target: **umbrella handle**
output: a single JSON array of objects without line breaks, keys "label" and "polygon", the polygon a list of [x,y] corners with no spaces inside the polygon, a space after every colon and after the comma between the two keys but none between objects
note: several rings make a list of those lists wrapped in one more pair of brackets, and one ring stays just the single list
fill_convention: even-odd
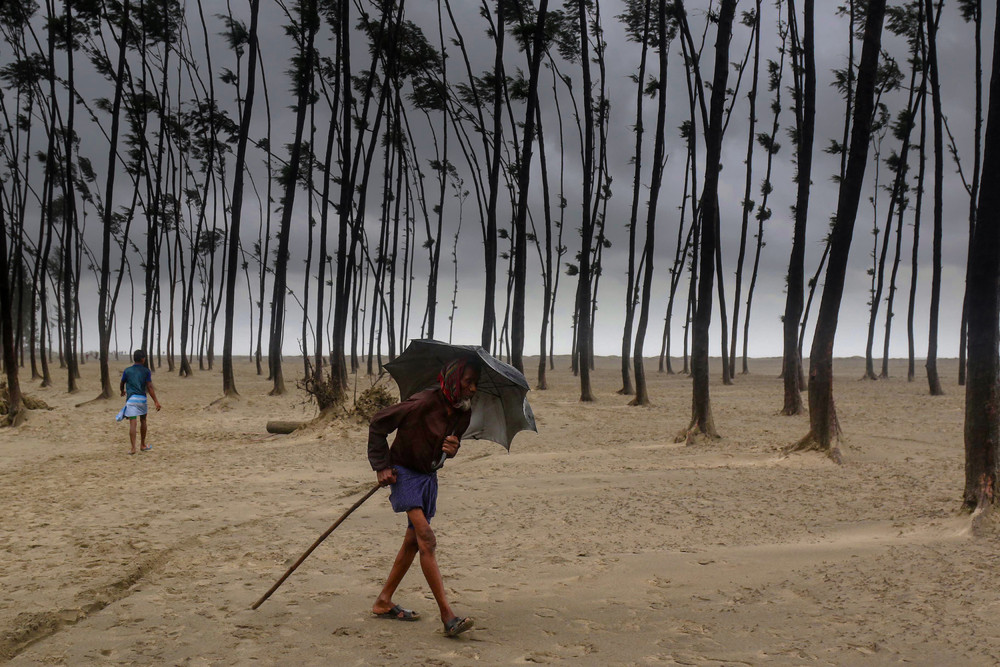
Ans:
[{"label": "umbrella handle", "polygon": [[[447,452],[442,452],[441,456],[437,463],[433,466],[433,470],[435,471],[443,467],[445,463],[447,458]],[[452,431],[449,435],[457,435],[457,425]]]}]

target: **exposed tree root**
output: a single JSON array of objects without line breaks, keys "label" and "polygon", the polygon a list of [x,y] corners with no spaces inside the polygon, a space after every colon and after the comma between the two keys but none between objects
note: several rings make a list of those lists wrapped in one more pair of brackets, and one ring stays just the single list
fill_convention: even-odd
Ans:
[{"label": "exposed tree root", "polygon": [[1000,535],[1000,517],[996,510],[996,506],[991,502],[987,501],[985,502],[980,502],[971,515],[971,531],[974,537],[995,537]]},{"label": "exposed tree root", "polygon": [[238,393],[231,395],[224,395],[210,402],[206,408],[214,408],[223,411],[227,411],[232,409],[234,403],[239,404],[240,400],[240,395]]},{"label": "exposed tree root", "polygon": [[721,437],[715,430],[706,432],[696,422],[683,431],[678,434],[675,438],[676,443],[684,442],[687,447],[701,443],[706,443],[721,439]]},{"label": "exposed tree root", "polygon": [[77,408],[96,403],[104,401],[109,400],[114,397],[110,393],[108,394],[101,393],[92,399],[74,405]]},{"label": "exposed tree root", "polygon": [[822,453],[826,455],[833,461],[838,464],[842,464],[843,461],[839,445],[840,435],[832,437],[830,445],[825,445],[811,430],[806,436],[795,443],[786,447],[782,452],[786,455],[796,453],[813,451]]},{"label": "exposed tree root", "polygon": [[[46,404],[43,400],[35,398],[27,394],[22,393],[21,397],[23,409],[34,410],[52,410],[53,408]],[[7,387],[5,383],[0,383],[0,414],[7,414],[9,397]]]},{"label": "exposed tree root", "polygon": [[965,508],[971,510],[971,530],[974,536],[979,537],[1000,535],[1000,519],[997,512],[997,500],[992,476],[984,473],[979,477],[976,498],[965,497]]}]

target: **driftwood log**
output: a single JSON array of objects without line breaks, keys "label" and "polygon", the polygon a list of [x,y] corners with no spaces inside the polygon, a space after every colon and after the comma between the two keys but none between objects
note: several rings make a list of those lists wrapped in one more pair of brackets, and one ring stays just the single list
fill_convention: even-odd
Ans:
[{"label": "driftwood log", "polygon": [[268,421],[266,425],[266,429],[268,433],[277,434],[289,434],[302,427],[306,424],[306,422],[298,421]]}]

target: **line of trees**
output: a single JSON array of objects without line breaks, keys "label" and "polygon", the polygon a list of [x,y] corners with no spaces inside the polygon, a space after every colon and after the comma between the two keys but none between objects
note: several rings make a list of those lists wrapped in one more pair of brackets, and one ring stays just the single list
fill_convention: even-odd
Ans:
[{"label": "line of trees", "polygon": [[[56,359],[74,393],[90,340],[84,322],[95,315],[102,400],[114,396],[110,364],[119,347],[144,347],[157,366],[187,376],[215,365],[216,333],[222,327],[222,394],[236,396],[237,329],[250,332],[245,349],[277,394],[286,392],[283,350],[299,349],[306,386],[327,386],[328,405],[343,399],[351,373],[376,372],[414,337],[452,338],[465,275],[482,273],[481,344],[523,370],[529,318],[540,321],[537,387],[545,389],[556,337],[557,307],[571,311],[572,363],[583,401],[591,401],[595,323],[613,238],[628,234],[620,393],[648,406],[644,360],[651,316],[664,315],[659,371],[673,373],[674,327],[683,328],[683,371],[693,377],[692,417],[683,437],[716,436],[709,391],[709,335],[714,311],[721,325],[722,382],[733,382],[742,326],[741,373],[750,373],[750,320],[758,278],[765,265],[787,265],[783,324],[783,415],[800,414],[807,387],[811,431],[795,448],[817,448],[839,457],[832,387],[833,350],[855,225],[867,187],[874,217],[865,378],[888,377],[889,343],[908,229],[911,252],[908,307],[909,379],[914,379],[918,255],[925,188],[933,194],[927,376],[931,395],[944,392],[936,366],[943,268],[945,159],[955,162],[968,195],[969,257],[961,330],[961,376],[971,402],[981,402],[983,376],[971,367],[984,353],[977,258],[984,202],[990,199],[990,125],[982,142],[982,2],[957,0],[958,12],[975,44],[974,154],[961,155],[944,113],[937,43],[942,21],[953,20],[942,0],[849,0],[838,9],[847,30],[847,62],[832,81],[846,103],[843,133],[825,149],[840,159],[837,209],[825,234],[810,219],[817,123],[816,0],[754,0],[738,16],[736,0],[623,0],[609,17],[601,0],[483,1],[472,18],[449,0],[413,7],[400,0],[252,0],[224,5],[174,0],[25,0],[0,6],[0,220],[3,224],[2,340],[13,421],[19,420],[19,371],[43,385],[52,384]],[[738,230],[719,196],[729,120],[743,108],[748,117]],[[611,219],[613,134],[626,122],[633,133],[628,220]],[[636,48],[616,51],[612,64],[633,66],[631,119],[618,111],[605,31],[611,21]],[[794,202],[786,216],[770,209],[782,136],[790,138]],[[778,220],[792,237],[788,257],[765,257],[765,234]],[[664,188],[670,147],[683,147],[683,188]],[[819,297],[806,378],[802,354],[813,296]],[[808,237],[823,236],[823,257],[807,267]],[[881,372],[876,375],[874,353],[880,317],[883,323]],[[450,309],[438,307],[446,298],[448,245],[453,273]],[[739,250],[734,268],[724,265],[723,247]],[[735,282],[731,312],[725,296],[730,268]],[[542,312],[527,313],[530,284]],[[286,339],[291,321],[298,323],[294,344]],[[669,78],[671,56],[683,75]],[[770,113],[757,119],[766,93]],[[730,63],[733,42],[746,45]],[[924,182],[933,157],[933,188]],[[285,78],[273,81],[279,59]]]}]

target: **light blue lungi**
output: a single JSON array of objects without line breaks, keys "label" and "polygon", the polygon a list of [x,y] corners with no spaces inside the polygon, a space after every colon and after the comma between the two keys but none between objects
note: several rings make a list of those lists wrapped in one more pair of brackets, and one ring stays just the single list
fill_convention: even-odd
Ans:
[{"label": "light blue lungi", "polygon": [[133,393],[127,400],[124,407],[120,410],[116,416],[116,421],[121,421],[126,418],[133,418],[145,415],[147,414],[147,396]]}]

